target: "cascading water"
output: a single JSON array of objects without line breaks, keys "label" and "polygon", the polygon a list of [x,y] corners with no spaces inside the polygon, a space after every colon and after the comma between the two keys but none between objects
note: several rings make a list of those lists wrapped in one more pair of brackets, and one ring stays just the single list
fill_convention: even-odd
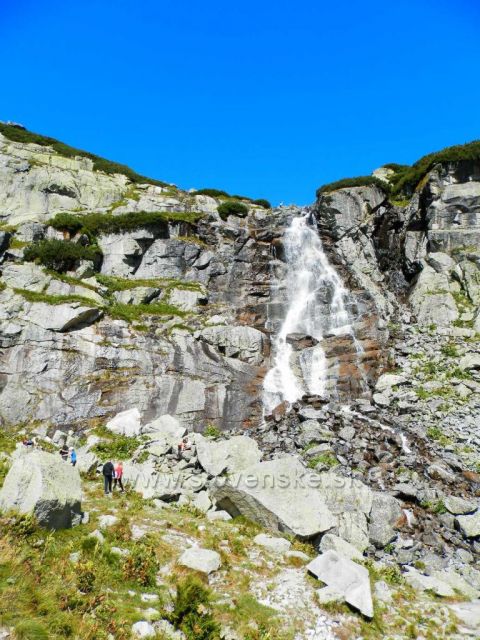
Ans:
[{"label": "cascading water", "polygon": [[[265,413],[269,413],[281,402],[293,403],[306,393],[325,396],[327,377],[327,359],[320,342],[327,335],[351,335],[358,350],[346,303],[348,293],[339,276],[328,260],[317,230],[311,223],[311,213],[307,213],[294,218],[284,234],[284,246],[286,266],[286,274],[274,285],[278,293],[284,292],[284,317],[273,341],[273,366],[266,375],[264,382],[263,402]],[[293,348],[288,339],[290,334],[300,334],[313,337],[319,343],[301,351],[295,363]],[[275,330],[274,322],[269,321],[270,328]]]}]

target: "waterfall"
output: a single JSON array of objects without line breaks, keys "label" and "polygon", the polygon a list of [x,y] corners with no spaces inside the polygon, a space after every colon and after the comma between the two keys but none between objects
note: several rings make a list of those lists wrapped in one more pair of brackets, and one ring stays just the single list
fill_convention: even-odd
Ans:
[{"label": "waterfall", "polygon": [[[349,294],[341,279],[327,259],[318,231],[311,223],[311,214],[308,212],[293,218],[284,235],[285,273],[274,283],[273,298],[283,296],[281,325],[269,318],[268,327],[276,334],[272,342],[273,365],[264,379],[263,400],[265,414],[269,413],[281,402],[293,403],[306,393],[325,396],[327,377],[327,360],[321,341],[328,335],[351,335],[357,348],[358,342],[355,338],[346,303]],[[319,343],[299,351],[297,357],[288,339],[290,334],[300,334],[310,336]]]}]

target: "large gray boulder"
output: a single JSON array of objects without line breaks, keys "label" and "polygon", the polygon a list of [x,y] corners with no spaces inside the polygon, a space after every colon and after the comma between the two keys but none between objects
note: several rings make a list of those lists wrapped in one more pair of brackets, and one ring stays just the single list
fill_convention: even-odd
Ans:
[{"label": "large gray boulder", "polygon": [[358,610],[367,617],[372,618],[374,613],[371,592],[369,573],[367,569],[349,559],[343,557],[333,550],[329,550],[318,556],[307,565],[307,570],[328,586],[344,597],[345,601]]},{"label": "large gray boulder", "polygon": [[37,450],[21,450],[15,459],[7,475],[3,486],[0,492],[0,510],[5,511],[11,510],[24,514],[32,513],[36,518],[41,526],[51,529],[58,529],[67,528],[79,522],[81,518],[81,484],[78,470],[63,460],[60,456]]},{"label": "large gray boulder", "polygon": [[176,447],[186,432],[186,428],[180,424],[178,420],[170,415],[166,414],[141,427],[141,434],[147,436],[151,441],[148,448],[157,455],[162,455],[166,453],[171,449]]},{"label": "large gray boulder", "polygon": [[336,525],[336,520],[328,508],[324,497],[318,489],[320,481],[319,475],[303,467],[299,460],[293,457],[285,457],[255,464],[223,481],[217,480],[216,485],[211,489],[211,493],[216,501],[218,508],[226,510],[234,517],[241,514],[271,530],[292,534],[304,539],[312,538]]},{"label": "large gray boulder", "polygon": [[398,522],[402,515],[402,510],[398,501],[392,496],[385,493],[375,492],[373,495],[372,508],[370,514],[369,536],[370,542],[374,544],[377,548],[383,548],[397,537],[397,533],[394,527]]},{"label": "large gray boulder", "polygon": [[450,290],[449,278],[444,272],[439,273],[433,268],[425,263],[410,294],[410,302],[419,324],[423,326],[433,324],[440,326],[447,326],[459,318],[459,313],[453,296]]},{"label": "large gray boulder", "polygon": [[224,472],[237,472],[247,468],[260,461],[262,454],[255,440],[246,436],[234,436],[228,439],[217,441],[211,441],[199,434],[195,434],[195,441],[198,459],[200,464],[206,472],[213,476],[217,476]]},{"label": "large gray boulder", "polygon": [[106,428],[110,431],[118,435],[123,435],[129,437],[139,436],[141,432],[141,415],[137,407],[120,412],[117,414],[110,420],[106,424]]},{"label": "large gray boulder", "polygon": [[183,552],[178,561],[180,565],[184,566],[199,572],[209,574],[219,569],[221,565],[221,556],[215,551],[198,547],[191,547]]}]

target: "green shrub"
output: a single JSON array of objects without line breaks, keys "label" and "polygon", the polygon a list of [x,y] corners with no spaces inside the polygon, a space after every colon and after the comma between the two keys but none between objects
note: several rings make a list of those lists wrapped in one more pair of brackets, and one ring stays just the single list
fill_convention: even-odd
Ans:
[{"label": "green shrub", "polygon": [[217,210],[222,220],[226,220],[229,215],[232,215],[240,217],[246,217],[248,214],[248,207],[244,204],[236,200],[231,200],[225,202],[218,206]]},{"label": "green shrub", "polygon": [[131,458],[133,454],[138,447],[139,443],[136,438],[132,438],[125,436],[112,433],[105,429],[99,429],[97,430],[103,439],[93,446],[92,451],[98,455],[100,459],[106,461],[107,459],[120,460]]},{"label": "green shrub", "polygon": [[417,161],[410,167],[404,167],[400,170],[397,170],[396,175],[392,177],[391,181],[393,184],[393,194],[405,193],[406,194],[411,194],[420,182],[431,169],[437,164],[456,162],[464,160],[471,160],[475,161],[480,159],[480,139],[463,145],[457,145],[445,148],[442,150],[425,155]]},{"label": "green shrub", "polygon": [[24,255],[24,259],[28,261],[34,261],[39,263],[54,271],[63,272],[74,269],[80,260],[88,260],[92,261],[98,266],[101,259],[101,253],[98,247],[88,246],[84,246],[72,242],[53,239],[49,239],[34,243],[25,249]]},{"label": "green shrub", "polygon": [[62,156],[73,158],[80,156],[90,158],[93,162],[94,170],[101,171],[108,174],[124,174],[132,183],[148,183],[160,186],[169,186],[167,183],[140,175],[134,171],[128,166],[114,162],[88,152],[74,148],[55,139],[31,132],[27,130],[3,123],[0,123],[0,132],[8,139],[15,142],[26,143],[32,143],[43,146],[49,146],[53,148],[55,152]]},{"label": "green shrub", "polygon": [[218,624],[214,619],[210,609],[211,601],[210,590],[197,578],[190,575],[177,584],[177,592],[173,612],[168,616],[170,621],[185,634],[187,640],[218,640],[220,637],[220,628]]},{"label": "green shrub", "polygon": [[206,437],[213,438],[217,438],[221,436],[222,432],[216,426],[212,424],[208,424],[205,429],[204,432],[204,436]]},{"label": "green shrub", "polygon": [[204,188],[194,192],[194,195],[204,195],[209,196],[215,198],[223,198],[221,197],[229,198],[230,196],[228,193],[222,190],[210,188]]},{"label": "green shrub", "polygon": [[385,182],[373,176],[361,176],[353,178],[347,178],[323,185],[316,192],[317,197],[323,194],[331,192],[339,189],[364,186],[376,186],[384,192],[388,194],[390,190],[390,186]]},{"label": "green shrub", "polygon": [[252,203],[262,207],[265,209],[270,209],[272,208],[271,204],[268,200],[264,199],[254,199],[256,200],[252,200]]},{"label": "green shrub", "polygon": [[18,640],[48,640],[49,636],[47,631],[44,626],[37,622],[32,620],[25,620],[15,625],[15,638]]},{"label": "green shrub", "polygon": [[112,234],[137,229],[142,227],[161,226],[166,227],[169,222],[183,222],[195,224],[203,215],[195,212],[141,212],[131,212],[118,215],[98,213],[93,213],[82,215],[76,215],[65,213],[57,214],[53,219],[49,221],[49,225],[58,230],[74,233],[80,231],[85,234],[93,240],[101,234]]},{"label": "green shrub", "polygon": [[125,558],[123,569],[124,577],[128,580],[133,580],[143,586],[155,586],[156,574],[159,568],[159,564],[155,554],[154,548],[144,543],[137,543],[131,551],[130,555]]},{"label": "green shrub", "polygon": [[84,593],[91,593],[95,589],[96,575],[96,571],[95,564],[91,561],[86,561],[84,562],[78,562],[76,566],[76,573],[77,585],[78,589]]}]

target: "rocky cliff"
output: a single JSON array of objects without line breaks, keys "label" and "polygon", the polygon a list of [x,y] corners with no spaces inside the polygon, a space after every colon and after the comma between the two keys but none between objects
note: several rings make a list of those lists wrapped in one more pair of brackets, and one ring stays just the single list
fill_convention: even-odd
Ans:
[{"label": "rocky cliff", "polygon": [[[371,176],[323,186],[311,207],[266,208],[266,203],[210,190],[190,192],[139,176],[129,169],[2,124],[0,131],[0,365],[0,423],[6,430],[24,428],[45,438],[80,440],[80,471],[94,470],[103,426],[120,437],[134,438],[126,473],[136,477],[136,488],[147,500],[176,501],[209,511],[215,504],[234,515],[243,514],[270,529],[307,539],[323,552],[357,555],[400,568],[416,590],[452,596],[454,589],[470,597],[479,597],[480,574],[475,567],[480,552],[478,519],[480,423],[480,162],[476,143],[426,157],[411,167],[388,165]],[[320,484],[319,492],[291,494],[254,491],[230,474],[248,471],[256,478],[294,474],[307,466]],[[179,463],[171,449],[188,429],[196,449]],[[174,491],[161,479],[164,473],[177,479]],[[329,575],[328,567],[316,565],[314,575]],[[218,488],[215,479],[223,474],[229,482]],[[372,613],[370,600],[356,607]]]}]

